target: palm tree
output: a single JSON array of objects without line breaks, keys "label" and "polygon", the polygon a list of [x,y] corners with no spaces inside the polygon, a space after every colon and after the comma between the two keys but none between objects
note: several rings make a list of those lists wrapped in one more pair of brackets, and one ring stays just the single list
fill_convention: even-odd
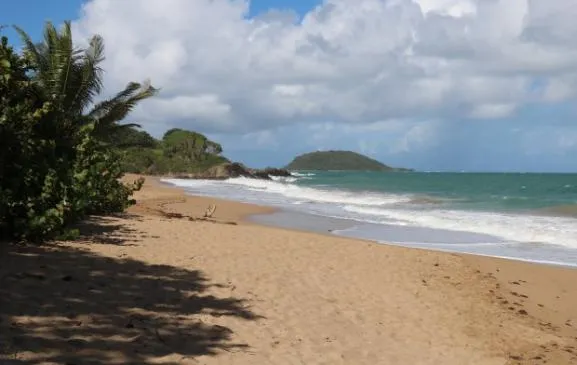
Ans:
[{"label": "palm tree", "polygon": [[73,42],[70,22],[65,22],[63,27],[59,32],[51,22],[47,22],[44,31],[44,37],[41,43],[37,44],[33,42],[28,34],[19,27],[15,27],[21,38],[24,45],[24,52],[33,69],[32,79],[38,84],[43,100],[49,100],[54,108],[64,114],[63,120],[73,124],[69,128],[78,128],[83,125],[93,123],[94,127],[93,133],[102,140],[106,140],[107,136],[119,129],[138,126],[137,124],[119,124],[133,109],[139,102],[156,94],[157,90],[147,82],[143,84],[132,82],[127,85],[125,89],[109,99],[95,103],[95,99],[102,91],[102,81],[103,71],[100,65],[104,60],[104,43],[102,37],[95,35],[90,40],[88,48],[84,49],[76,48]]}]

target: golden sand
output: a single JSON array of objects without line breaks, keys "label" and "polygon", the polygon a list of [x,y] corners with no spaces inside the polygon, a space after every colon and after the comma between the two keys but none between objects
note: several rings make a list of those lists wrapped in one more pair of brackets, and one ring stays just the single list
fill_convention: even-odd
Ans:
[{"label": "golden sand", "polygon": [[[489,258],[403,248],[350,239],[259,226],[242,221],[248,214],[267,213],[270,208],[209,198],[186,196],[180,190],[164,186],[151,177],[136,197],[138,204],[122,217],[95,217],[81,226],[85,236],[80,242],[58,243],[39,248],[6,248],[0,257],[0,364],[307,364],[371,364],[488,364],[577,364],[577,270]],[[200,220],[209,204],[217,205],[212,219]]]}]

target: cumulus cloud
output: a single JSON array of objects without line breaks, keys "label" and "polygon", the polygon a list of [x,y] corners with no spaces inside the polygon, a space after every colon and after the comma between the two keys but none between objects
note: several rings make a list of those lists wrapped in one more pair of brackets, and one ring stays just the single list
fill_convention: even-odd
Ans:
[{"label": "cumulus cloud", "polygon": [[573,0],[324,0],[305,14],[273,9],[254,15],[249,0],[89,0],[73,26],[78,43],[96,33],[104,37],[106,44],[105,84],[111,94],[130,81],[149,79],[162,90],[159,96],[140,105],[132,117],[157,136],[170,127],[185,127],[207,133],[224,145],[227,155],[255,165],[286,163],[297,153],[318,149],[350,149],[371,155],[393,165],[430,169],[537,169],[535,164],[561,169],[577,169],[576,161],[568,157],[577,151],[577,127],[573,123],[575,110],[566,106],[577,103],[577,3]]},{"label": "cumulus cloud", "polygon": [[[249,16],[250,2],[241,0],[91,0],[83,6],[81,16],[74,24],[79,41],[97,32],[106,40],[106,84],[111,92],[123,86],[127,81],[149,79],[162,90],[159,97],[142,105],[134,114],[147,128],[167,124],[200,129],[207,132],[251,133],[298,123],[340,123],[358,126],[371,125],[382,120],[479,119],[504,118],[512,115],[526,103],[560,102],[574,99],[577,93],[577,5],[572,0],[326,0],[300,18],[289,12],[272,11],[253,18]],[[537,78],[542,85],[541,92],[535,93],[534,84]]]}]

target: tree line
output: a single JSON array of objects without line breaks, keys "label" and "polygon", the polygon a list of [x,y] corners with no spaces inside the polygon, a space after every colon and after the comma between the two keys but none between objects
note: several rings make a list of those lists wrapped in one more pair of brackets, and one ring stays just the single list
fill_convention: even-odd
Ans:
[{"label": "tree line", "polygon": [[168,130],[159,141],[143,131],[133,128],[129,128],[117,134],[117,139],[113,142],[120,152],[122,170],[127,172],[156,175],[163,175],[189,173],[203,171],[215,165],[230,162],[225,157],[221,156],[222,146],[199,133],[176,128]]}]

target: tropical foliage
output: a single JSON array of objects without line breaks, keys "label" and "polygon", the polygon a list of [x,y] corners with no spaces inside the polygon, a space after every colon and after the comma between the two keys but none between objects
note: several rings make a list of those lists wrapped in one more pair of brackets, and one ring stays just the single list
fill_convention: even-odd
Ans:
[{"label": "tropical foliage", "polygon": [[133,128],[123,130],[116,144],[122,154],[122,165],[124,170],[128,172],[154,174],[173,174],[192,173],[205,170],[211,167],[229,161],[221,156],[222,148],[220,144],[212,141],[200,133],[178,129],[172,129],[166,132],[161,140],[156,140],[146,132],[137,130]]},{"label": "tropical foliage", "polygon": [[24,45],[24,54],[17,54],[3,36],[0,46],[0,148],[0,236],[5,239],[40,240],[63,233],[68,226],[89,214],[119,212],[131,204],[131,194],[142,185],[142,180],[128,186],[121,183],[122,169],[119,157],[111,137],[135,126],[119,124],[139,102],[154,95],[156,91],[151,85],[132,83],[112,98],[101,102],[95,102],[102,89],[102,73],[101,64],[104,59],[103,39],[95,35],[84,50],[73,45],[70,22],[59,31],[50,23],[46,23],[43,42],[37,44],[21,29],[17,28]]},{"label": "tropical foliage", "polygon": [[35,44],[27,33],[20,28],[16,27],[25,46],[25,56],[32,66],[32,80],[39,86],[38,90],[44,100],[49,100],[52,106],[68,117],[69,121],[77,125],[93,124],[93,134],[101,139],[106,139],[109,134],[117,129],[135,126],[135,124],[123,125],[117,124],[129,114],[138,102],[154,95],[157,91],[151,85],[132,82],[128,84],[126,88],[111,99],[94,104],[94,98],[102,92],[102,77],[103,71],[100,65],[104,60],[104,45],[103,40],[100,36],[96,35],[91,38],[87,49],[74,48],[70,22],[65,22],[63,29],[59,32],[52,23],[47,22],[44,32],[43,43]]}]

